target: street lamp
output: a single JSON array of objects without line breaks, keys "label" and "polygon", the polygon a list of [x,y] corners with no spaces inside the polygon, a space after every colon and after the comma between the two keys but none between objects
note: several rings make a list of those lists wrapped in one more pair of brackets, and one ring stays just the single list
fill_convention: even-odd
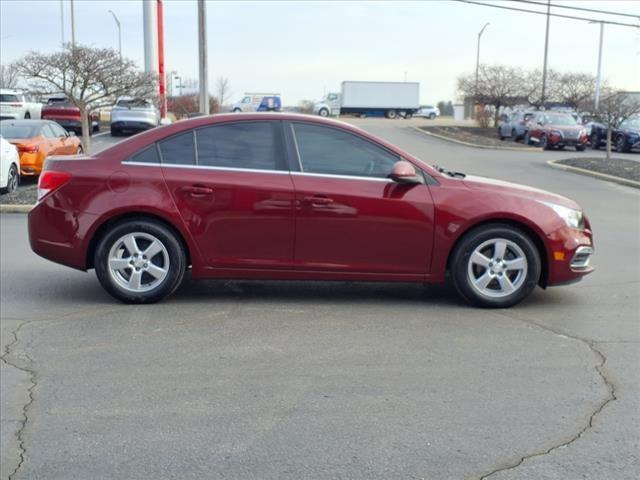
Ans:
[{"label": "street lamp", "polygon": [[603,42],[604,22],[600,21],[601,22],[588,22],[591,24],[596,23],[600,23],[600,28],[599,49],[598,58],[597,73],[595,94],[594,105],[595,112],[597,112],[599,108],[600,93],[601,77],[601,70],[602,54]]},{"label": "street lamp", "polygon": [[122,61],[122,54],[121,33],[121,25],[119,20],[115,14],[111,9],[107,12],[111,13],[116,23],[118,30],[118,38],[119,52],[120,58]]},{"label": "street lamp", "polygon": [[480,43],[481,37],[484,31],[489,24],[490,26],[490,22],[487,22],[478,33],[477,44],[477,51],[476,66],[475,79],[474,100],[477,101],[478,92],[479,72],[480,47]]}]

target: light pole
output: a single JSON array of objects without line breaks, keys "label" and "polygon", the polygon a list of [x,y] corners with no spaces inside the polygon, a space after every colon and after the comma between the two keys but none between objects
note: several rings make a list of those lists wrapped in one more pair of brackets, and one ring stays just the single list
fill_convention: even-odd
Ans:
[{"label": "light pole", "polygon": [[[474,103],[477,102],[478,91],[479,75],[479,71],[480,49],[480,45],[481,37],[486,27],[490,25],[490,22],[487,22],[482,28],[479,32],[477,38],[477,48],[476,67],[475,78],[474,99]],[[475,119],[475,114],[474,117]]]},{"label": "light pole", "polygon": [[199,112],[205,114],[209,114],[208,81],[207,45],[206,42],[206,5],[204,0],[198,0],[197,6],[198,8],[198,35],[199,69]]},{"label": "light pole", "polygon": [[550,15],[550,9],[551,5],[550,0],[548,0],[547,7],[546,29],[545,40],[544,54],[543,67],[542,86],[541,91],[541,106],[544,110],[544,106],[546,94],[547,66],[548,54],[549,31]]},{"label": "light pole", "polygon": [[601,70],[602,54],[603,42],[604,22],[600,21],[601,22],[589,22],[592,23],[599,23],[600,25],[599,49],[598,58],[597,72],[594,105],[595,112],[597,112],[599,108],[600,95],[601,79]]},{"label": "light pole", "polygon": [[71,38],[72,48],[75,48],[76,43],[75,30],[75,19],[74,4],[74,0],[70,0],[71,25]]},{"label": "light pole", "polygon": [[119,54],[121,61],[122,59],[122,54],[121,33],[121,25],[119,20],[115,14],[111,9],[107,12],[111,13],[116,23],[118,30],[118,38]]}]

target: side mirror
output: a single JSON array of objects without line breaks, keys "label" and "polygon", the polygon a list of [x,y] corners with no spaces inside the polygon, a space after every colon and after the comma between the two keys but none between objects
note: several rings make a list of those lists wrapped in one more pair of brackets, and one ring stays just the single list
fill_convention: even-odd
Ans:
[{"label": "side mirror", "polygon": [[423,183],[422,178],[417,175],[415,168],[412,164],[404,160],[396,162],[393,166],[389,177],[393,180],[398,183],[405,184],[418,184]]}]

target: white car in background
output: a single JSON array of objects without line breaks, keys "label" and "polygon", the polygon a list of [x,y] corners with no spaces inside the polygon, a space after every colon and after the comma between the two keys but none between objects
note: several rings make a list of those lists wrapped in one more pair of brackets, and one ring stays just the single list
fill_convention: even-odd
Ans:
[{"label": "white car in background", "polygon": [[20,160],[16,147],[0,136],[0,193],[10,193],[16,190],[19,184]]},{"label": "white car in background", "polygon": [[41,119],[41,114],[42,104],[34,100],[26,93],[22,91],[13,89],[0,89],[0,120],[9,119]]},{"label": "white car in background", "polygon": [[116,136],[127,132],[134,133],[156,127],[160,124],[160,113],[151,100],[126,96],[128,97],[120,97],[112,108],[111,113],[110,131],[112,136]]},{"label": "white car in background", "polygon": [[428,106],[423,106],[412,116],[419,117],[432,119],[432,120],[439,116],[440,116],[440,111],[438,107]]}]

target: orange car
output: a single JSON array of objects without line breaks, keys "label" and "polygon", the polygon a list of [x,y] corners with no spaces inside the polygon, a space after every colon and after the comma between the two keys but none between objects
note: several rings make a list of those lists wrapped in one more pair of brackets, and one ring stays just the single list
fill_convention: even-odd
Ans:
[{"label": "orange car", "polygon": [[22,176],[40,176],[46,157],[53,155],[71,155],[83,152],[80,140],[74,135],[69,133],[55,122],[44,120],[2,120],[0,124],[0,134],[17,148],[20,158],[20,168]]}]

